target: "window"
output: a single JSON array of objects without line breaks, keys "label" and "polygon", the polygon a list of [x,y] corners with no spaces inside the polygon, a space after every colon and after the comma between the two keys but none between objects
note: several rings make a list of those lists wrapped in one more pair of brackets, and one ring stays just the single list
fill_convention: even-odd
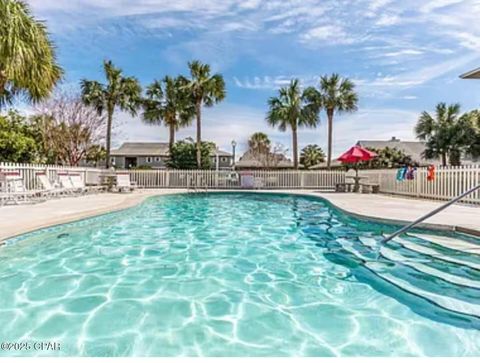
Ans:
[{"label": "window", "polygon": [[146,157],[146,163],[152,163],[152,159],[154,158],[150,157]]},{"label": "window", "polygon": [[113,164],[115,164],[115,157],[111,157],[110,159],[110,163]]},{"label": "window", "polygon": [[226,157],[221,157],[221,162],[227,162],[228,160],[228,158]]},{"label": "window", "polygon": [[157,156],[156,158],[155,156],[155,162],[160,162],[162,160],[161,157]]}]

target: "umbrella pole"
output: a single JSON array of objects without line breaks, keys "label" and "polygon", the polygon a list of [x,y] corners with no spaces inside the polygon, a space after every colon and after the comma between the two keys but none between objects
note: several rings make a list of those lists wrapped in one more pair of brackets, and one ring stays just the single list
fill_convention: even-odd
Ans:
[{"label": "umbrella pole", "polygon": [[355,182],[355,186],[354,191],[357,192],[358,192],[360,188],[359,187],[359,182],[358,167],[358,163],[359,162],[355,163],[355,169],[356,173]]}]

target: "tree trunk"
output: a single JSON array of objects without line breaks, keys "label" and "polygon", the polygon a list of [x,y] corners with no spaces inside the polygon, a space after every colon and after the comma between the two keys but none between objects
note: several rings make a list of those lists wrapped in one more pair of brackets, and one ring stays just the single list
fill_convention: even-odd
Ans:
[{"label": "tree trunk", "polygon": [[453,149],[455,150],[451,150],[449,154],[449,161],[451,166],[460,166],[461,164],[461,152],[457,150]]},{"label": "tree trunk", "polygon": [[[2,70],[0,70],[0,99],[5,93],[5,89],[7,81],[7,78],[5,72]],[[0,109],[1,111],[1,107]]]},{"label": "tree trunk", "polygon": [[175,126],[172,124],[170,124],[169,127],[169,149],[170,153],[173,148],[175,141]]},{"label": "tree trunk", "polygon": [[328,152],[327,159],[327,168],[330,169],[331,165],[332,152],[333,132],[333,120],[334,110],[332,109],[327,109],[328,125],[328,145],[327,154]]},{"label": "tree trunk", "polygon": [[444,168],[447,164],[447,157],[445,152],[442,152],[441,157],[442,162],[442,166],[444,166]]},{"label": "tree trunk", "polygon": [[106,164],[106,169],[110,169],[110,158],[111,138],[111,133],[113,114],[113,109],[109,109],[111,110],[108,110],[107,118],[107,122],[106,147],[106,161],[105,166]]},{"label": "tree trunk", "polygon": [[293,153],[294,165],[294,169],[298,170],[298,154],[297,135],[297,131],[296,127],[292,127],[292,141]]},{"label": "tree trunk", "polygon": [[197,101],[196,106],[197,125],[195,126],[197,127],[196,134],[196,150],[197,168],[201,170],[201,117],[201,102]]}]

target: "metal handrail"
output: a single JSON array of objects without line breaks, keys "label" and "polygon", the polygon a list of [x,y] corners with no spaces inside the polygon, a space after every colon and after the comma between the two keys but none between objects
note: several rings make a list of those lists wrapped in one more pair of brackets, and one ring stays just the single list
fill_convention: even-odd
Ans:
[{"label": "metal handrail", "polygon": [[383,239],[381,243],[385,243],[391,240],[401,234],[409,230],[418,224],[438,213],[460,200],[466,196],[476,191],[476,190],[480,190],[480,184],[479,184],[456,197],[432,211],[410,223],[387,237]]}]

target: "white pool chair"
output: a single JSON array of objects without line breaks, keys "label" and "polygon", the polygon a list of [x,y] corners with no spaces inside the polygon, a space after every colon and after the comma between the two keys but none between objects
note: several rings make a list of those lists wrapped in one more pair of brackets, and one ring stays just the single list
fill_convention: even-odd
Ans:
[{"label": "white pool chair", "polygon": [[70,174],[69,176],[73,186],[74,186],[74,188],[78,190],[82,193],[84,194],[87,193],[94,191],[94,189],[86,186],[83,180],[80,175],[81,174]]},{"label": "white pool chair", "polygon": [[128,173],[117,173],[116,176],[116,188],[119,192],[126,191],[132,191],[136,189],[136,184],[130,181],[130,177]]},{"label": "white pool chair", "polygon": [[40,190],[31,190],[27,189],[19,172],[5,172],[6,190],[2,197],[2,205],[7,204],[12,201],[13,204],[28,203],[33,203],[45,200],[45,194]]},{"label": "white pool chair", "polygon": [[50,180],[45,172],[40,172],[35,174],[39,183],[43,189],[42,190],[47,198],[52,197],[59,197],[63,195],[67,195],[68,191],[60,187],[55,186]]},{"label": "white pool chair", "polygon": [[73,196],[78,195],[80,195],[84,193],[84,189],[82,188],[76,187],[73,183],[68,173],[63,173],[63,172],[57,174],[59,183],[60,183],[61,188],[65,190],[68,194]]}]

